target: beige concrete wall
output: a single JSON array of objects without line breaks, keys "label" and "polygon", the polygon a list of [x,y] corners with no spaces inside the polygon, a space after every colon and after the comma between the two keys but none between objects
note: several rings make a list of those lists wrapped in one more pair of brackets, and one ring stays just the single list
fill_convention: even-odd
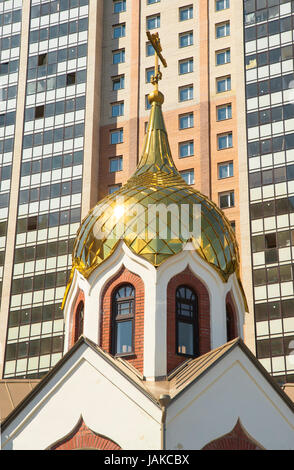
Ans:
[{"label": "beige concrete wall", "polygon": [[101,73],[102,57],[103,17],[103,1],[90,0],[89,5],[89,19],[88,42],[87,73],[86,107],[85,124],[84,163],[82,197],[82,219],[86,216],[88,212],[98,200],[99,181],[99,169],[100,133],[99,131],[101,123],[101,87],[102,77]]}]

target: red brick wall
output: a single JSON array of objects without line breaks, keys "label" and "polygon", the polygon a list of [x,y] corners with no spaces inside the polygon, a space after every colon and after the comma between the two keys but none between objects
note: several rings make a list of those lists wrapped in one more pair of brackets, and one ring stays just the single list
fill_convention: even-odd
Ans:
[{"label": "red brick wall", "polygon": [[176,352],[176,289],[181,285],[185,285],[193,289],[197,295],[198,299],[198,311],[199,345],[200,355],[204,354],[211,349],[210,336],[210,308],[209,295],[207,290],[203,283],[191,272],[189,268],[186,268],[183,272],[178,274],[170,280],[167,289],[167,371],[168,373],[186,360],[186,357],[177,355]]},{"label": "red brick wall", "polygon": [[73,315],[71,324],[70,341],[70,346],[68,347],[72,347],[74,344],[76,340],[76,336],[77,322],[77,310],[79,306],[80,302],[85,302],[84,292],[82,291],[80,291],[76,300],[73,311]]},{"label": "red brick wall", "polygon": [[228,306],[228,309],[232,317],[233,321],[233,338],[238,337],[239,333],[238,332],[238,326],[236,310],[234,302],[230,291],[227,295],[226,298],[226,306]]},{"label": "red brick wall", "polygon": [[262,450],[262,448],[249,437],[244,431],[241,425],[239,419],[234,429],[229,433],[211,442],[205,446],[202,450]]},{"label": "red brick wall", "polygon": [[113,278],[109,282],[106,286],[103,293],[102,298],[101,332],[100,339],[100,347],[111,354],[112,324],[112,295],[114,291],[120,284],[129,283],[133,285],[135,289],[135,306],[134,337],[134,353],[130,356],[124,356],[123,358],[128,361],[142,373],[143,372],[144,333],[144,284],[140,277],[132,273],[123,267],[121,271]]},{"label": "red brick wall", "polygon": [[109,439],[103,436],[96,434],[89,429],[82,419],[74,430],[70,435],[53,446],[52,446],[50,450],[63,450],[86,449],[109,450],[119,450],[121,449],[116,443]]}]

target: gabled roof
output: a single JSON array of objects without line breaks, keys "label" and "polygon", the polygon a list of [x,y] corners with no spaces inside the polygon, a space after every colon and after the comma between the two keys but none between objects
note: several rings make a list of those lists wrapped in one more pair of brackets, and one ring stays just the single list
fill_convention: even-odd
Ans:
[{"label": "gabled roof", "polygon": [[238,346],[259,371],[270,385],[274,388],[281,398],[294,413],[294,404],[287,394],[282,390],[239,337],[201,356],[194,359],[190,359],[185,362],[167,376],[166,380],[156,381],[146,381],[143,376],[131,365],[125,360],[111,356],[87,338],[81,337],[68,352],[63,357],[21,401],[6,418],[2,423],[2,429],[6,428],[18,414],[44,387],[77,350],[84,344],[88,346],[126,378],[152,401],[159,406],[159,398],[161,394],[169,394],[172,400],[176,399],[205,374],[223,358]]}]

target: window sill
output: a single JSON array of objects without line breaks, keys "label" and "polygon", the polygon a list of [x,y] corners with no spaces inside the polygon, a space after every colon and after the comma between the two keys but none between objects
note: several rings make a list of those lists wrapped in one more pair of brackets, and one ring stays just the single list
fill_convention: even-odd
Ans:
[{"label": "window sill", "polygon": [[134,352],[130,352],[128,353],[119,353],[114,355],[115,358],[126,358],[124,357],[129,358],[134,357],[135,359],[136,355]]}]

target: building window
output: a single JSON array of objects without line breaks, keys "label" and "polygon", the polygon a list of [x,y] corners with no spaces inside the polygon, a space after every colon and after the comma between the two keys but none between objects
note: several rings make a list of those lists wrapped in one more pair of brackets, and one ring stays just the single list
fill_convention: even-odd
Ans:
[{"label": "building window", "polygon": [[114,355],[121,355],[131,353],[134,351],[133,344],[134,323],[135,315],[135,288],[130,284],[125,284],[114,291],[112,306],[113,312],[113,324],[112,347],[112,351]]},{"label": "building window", "polygon": [[146,110],[150,110],[151,109],[151,105],[148,98],[149,95],[147,95],[149,94],[145,95],[145,108]]},{"label": "building window", "polygon": [[227,105],[218,106],[217,109],[217,120],[220,121],[230,119],[232,118],[232,108],[231,104],[225,104]]},{"label": "building window", "polygon": [[216,53],[216,65],[223,65],[227,63],[230,63],[230,49],[225,49],[227,50],[220,51]]},{"label": "building window", "polygon": [[225,163],[222,163],[218,165],[218,169],[219,179],[222,179],[232,177],[234,176],[233,171],[233,162],[229,162]]},{"label": "building window", "polygon": [[146,44],[146,56],[149,57],[155,55],[155,51],[153,45],[149,42],[147,43]]},{"label": "building window", "polygon": [[235,328],[234,315],[232,310],[229,304],[227,304],[226,307],[226,321],[227,339],[227,343],[235,338]]},{"label": "building window", "polygon": [[47,53],[42,53],[44,54],[40,54],[38,57],[38,66],[43,66],[47,64]]},{"label": "building window", "polygon": [[122,171],[123,167],[123,157],[121,156],[116,157],[110,158],[110,165],[109,169],[110,173],[121,171]]},{"label": "building window", "polygon": [[224,149],[231,148],[232,146],[232,133],[228,133],[220,135],[217,136],[218,142],[218,150],[222,150]]},{"label": "building window", "polygon": [[126,0],[114,0],[113,7],[113,9],[114,13],[118,13],[126,11]]},{"label": "building window", "polygon": [[230,8],[230,0],[216,0],[216,11],[219,11]]},{"label": "building window", "polygon": [[146,77],[146,83],[150,83],[151,81],[151,77],[155,75],[155,71],[154,67],[152,67],[147,69],[146,69],[145,73]]},{"label": "building window", "polygon": [[180,355],[191,356],[195,356],[199,355],[198,319],[197,304],[197,298],[195,292],[187,286],[179,286],[176,291],[176,353]]},{"label": "building window", "polygon": [[76,72],[71,72],[66,75],[66,86],[70,86],[75,84],[76,82]]},{"label": "building window", "polygon": [[181,48],[186,47],[192,45],[193,45],[193,32],[184,32],[186,33],[181,33],[179,36],[179,47]]},{"label": "building window", "polygon": [[112,117],[116,117],[123,116],[124,114],[124,102],[120,102],[118,103],[113,103],[111,106],[112,113]]},{"label": "building window", "polygon": [[192,113],[188,113],[190,114],[184,114],[179,116],[179,128],[180,130],[184,129],[191,128],[194,126],[194,114]]},{"label": "building window", "polygon": [[157,15],[153,15],[149,17],[147,17],[147,30],[150,30],[155,29],[160,27],[160,16],[158,13]]},{"label": "building window", "polygon": [[194,183],[194,169],[189,169],[191,170],[185,170],[180,172],[181,175],[185,181],[188,185],[193,185]]},{"label": "building window", "polygon": [[75,327],[74,338],[74,342],[76,342],[83,333],[84,321],[84,301],[80,302],[77,308],[75,316]]},{"label": "building window", "polygon": [[220,38],[228,36],[230,36],[230,22],[224,22],[226,23],[217,24],[216,27],[216,38]]},{"label": "building window", "polygon": [[118,91],[116,90],[124,89],[125,85],[125,79],[124,75],[120,75],[122,76],[112,77],[112,87],[113,91]]},{"label": "building window", "polygon": [[190,6],[186,6],[179,9],[179,20],[182,21],[188,20],[193,18],[193,7],[191,4]]},{"label": "building window", "polygon": [[231,77],[229,76],[225,77],[222,77],[217,79],[217,93],[219,93],[229,91],[231,90]]},{"label": "building window", "polygon": [[125,37],[125,25],[124,23],[122,24],[114,25],[113,28],[113,39],[117,39],[123,37]]},{"label": "building window", "polygon": [[179,64],[179,74],[184,74],[193,72],[193,59],[191,58],[189,59],[185,59],[180,61]]},{"label": "building window", "polygon": [[159,0],[147,0],[147,4],[149,5],[150,4],[158,3],[161,1]]},{"label": "building window", "polygon": [[117,185],[112,185],[108,187],[108,193],[111,194],[117,191],[121,188],[121,184],[115,184]]},{"label": "building window", "polygon": [[125,63],[125,49],[120,49],[122,50],[114,51],[113,54],[113,64]]},{"label": "building window", "polygon": [[227,208],[234,207],[234,191],[229,191],[231,192],[227,192],[219,194],[219,204],[220,208],[224,209]]},{"label": "building window", "polygon": [[179,101],[181,102],[194,99],[193,98],[193,85],[187,85],[189,86],[180,87],[179,90]]},{"label": "building window", "polygon": [[179,154],[180,158],[184,158],[186,157],[193,156],[194,154],[194,141],[186,141],[188,142],[183,142],[179,143]]},{"label": "building window", "polygon": [[35,109],[35,119],[39,119],[44,118],[45,106],[43,105],[39,106],[38,105]]},{"label": "building window", "polygon": [[123,142],[123,129],[117,129],[119,130],[114,130],[110,132],[110,140],[111,144],[118,144]]}]

